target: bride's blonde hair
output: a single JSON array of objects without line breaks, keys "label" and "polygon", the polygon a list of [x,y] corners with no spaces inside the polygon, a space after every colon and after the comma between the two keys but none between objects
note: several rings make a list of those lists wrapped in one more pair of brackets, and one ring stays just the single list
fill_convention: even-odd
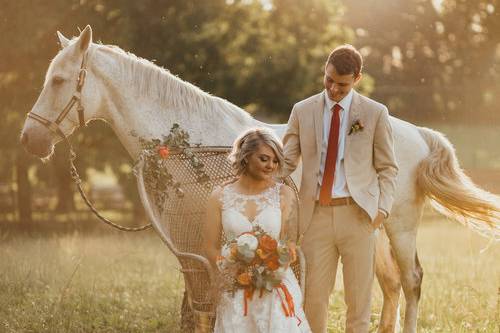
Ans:
[{"label": "bride's blonde hair", "polygon": [[274,152],[278,161],[278,167],[277,172],[280,172],[284,162],[284,158],[283,147],[280,139],[276,137],[274,133],[270,130],[265,128],[253,128],[245,132],[236,139],[233,145],[231,154],[229,156],[230,161],[231,161],[234,173],[238,176],[244,172],[247,166],[247,159],[251,154],[255,153],[261,144],[268,145]]}]

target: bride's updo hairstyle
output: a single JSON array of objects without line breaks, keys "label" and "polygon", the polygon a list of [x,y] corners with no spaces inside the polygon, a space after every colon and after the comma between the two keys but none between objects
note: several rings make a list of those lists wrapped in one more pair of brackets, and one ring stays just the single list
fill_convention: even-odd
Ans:
[{"label": "bride's updo hairstyle", "polygon": [[255,128],[248,130],[236,139],[233,145],[231,154],[229,156],[230,161],[231,161],[234,173],[238,176],[242,174],[245,171],[248,157],[257,151],[260,145],[264,144],[270,147],[274,152],[278,161],[278,167],[276,171],[280,171],[284,162],[284,156],[282,143],[275,135],[272,131],[264,128]]}]

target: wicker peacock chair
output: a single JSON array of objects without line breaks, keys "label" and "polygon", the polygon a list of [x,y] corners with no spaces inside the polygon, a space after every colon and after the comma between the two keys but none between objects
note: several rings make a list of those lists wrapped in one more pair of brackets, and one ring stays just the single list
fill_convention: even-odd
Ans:
[{"label": "wicker peacock chair", "polygon": [[[146,212],[154,228],[166,245],[178,259],[184,276],[186,293],[182,311],[182,325],[184,331],[211,332],[213,328],[215,314],[209,291],[214,281],[214,276],[207,259],[201,255],[202,249],[204,219],[207,199],[213,189],[234,177],[228,157],[231,147],[191,147],[173,152],[162,162],[161,167],[166,167],[171,178],[171,184],[177,184],[166,189],[167,199],[158,204],[158,199],[152,193],[147,177],[151,177],[147,171],[150,166],[146,159],[141,158],[137,164],[135,170],[140,197]],[[298,254],[299,260],[292,267],[302,288],[305,284],[305,260],[299,249]],[[297,189],[291,178],[287,178],[283,181],[292,188],[297,195]],[[293,230],[298,230],[298,226],[292,226]],[[206,177],[200,182],[200,176]],[[203,172],[199,172],[202,166]],[[197,163],[193,164],[194,159]]]}]

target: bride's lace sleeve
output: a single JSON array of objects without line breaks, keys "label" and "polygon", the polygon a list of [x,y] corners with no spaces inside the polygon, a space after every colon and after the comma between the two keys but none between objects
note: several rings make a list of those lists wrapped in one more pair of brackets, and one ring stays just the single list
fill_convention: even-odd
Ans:
[{"label": "bride's lace sleeve", "polygon": [[286,185],[282,185],[280,193],[281,199],[282,222],[280,237],[282,239],[289,240],[297,243],[298,233],[298,221],[299,211],[298,200],[296,196],[294,191]]}]

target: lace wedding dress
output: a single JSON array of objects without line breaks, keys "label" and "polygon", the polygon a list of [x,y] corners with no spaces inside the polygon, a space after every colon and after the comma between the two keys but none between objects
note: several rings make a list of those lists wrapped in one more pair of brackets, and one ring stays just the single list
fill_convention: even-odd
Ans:
[{"label": "lace wedding dress", "polygon": [[[286,316],[282,304],[283,293],[279,294],[281,290],[275,288],[272,293],[266,292],[259,298],[259,293],[255,293],[247,305],[247,315],[244,314],[244,299],[243,290],[239,290],[234,294],[227,292],[223,293],[217,309],[217,315],[214,333],[229,333],[240,332],[245,333],[311,332],[303,311],[301,290],[292,270],[288,268],[282,281],[292,296],[295,312],[294,316]],[[263,230],[276,239],[279,238],[281,227],[280,188],[283,184],[277,184],[256,195],[247,195],[236,192],[232,183],[222,189],[222,224],[226,237],[230,240],[235,238],[244,232],[252,231],[252,225],[259,225]],[[255,207],[255,216],[252,220],[246,214],[250,206]]]}]

